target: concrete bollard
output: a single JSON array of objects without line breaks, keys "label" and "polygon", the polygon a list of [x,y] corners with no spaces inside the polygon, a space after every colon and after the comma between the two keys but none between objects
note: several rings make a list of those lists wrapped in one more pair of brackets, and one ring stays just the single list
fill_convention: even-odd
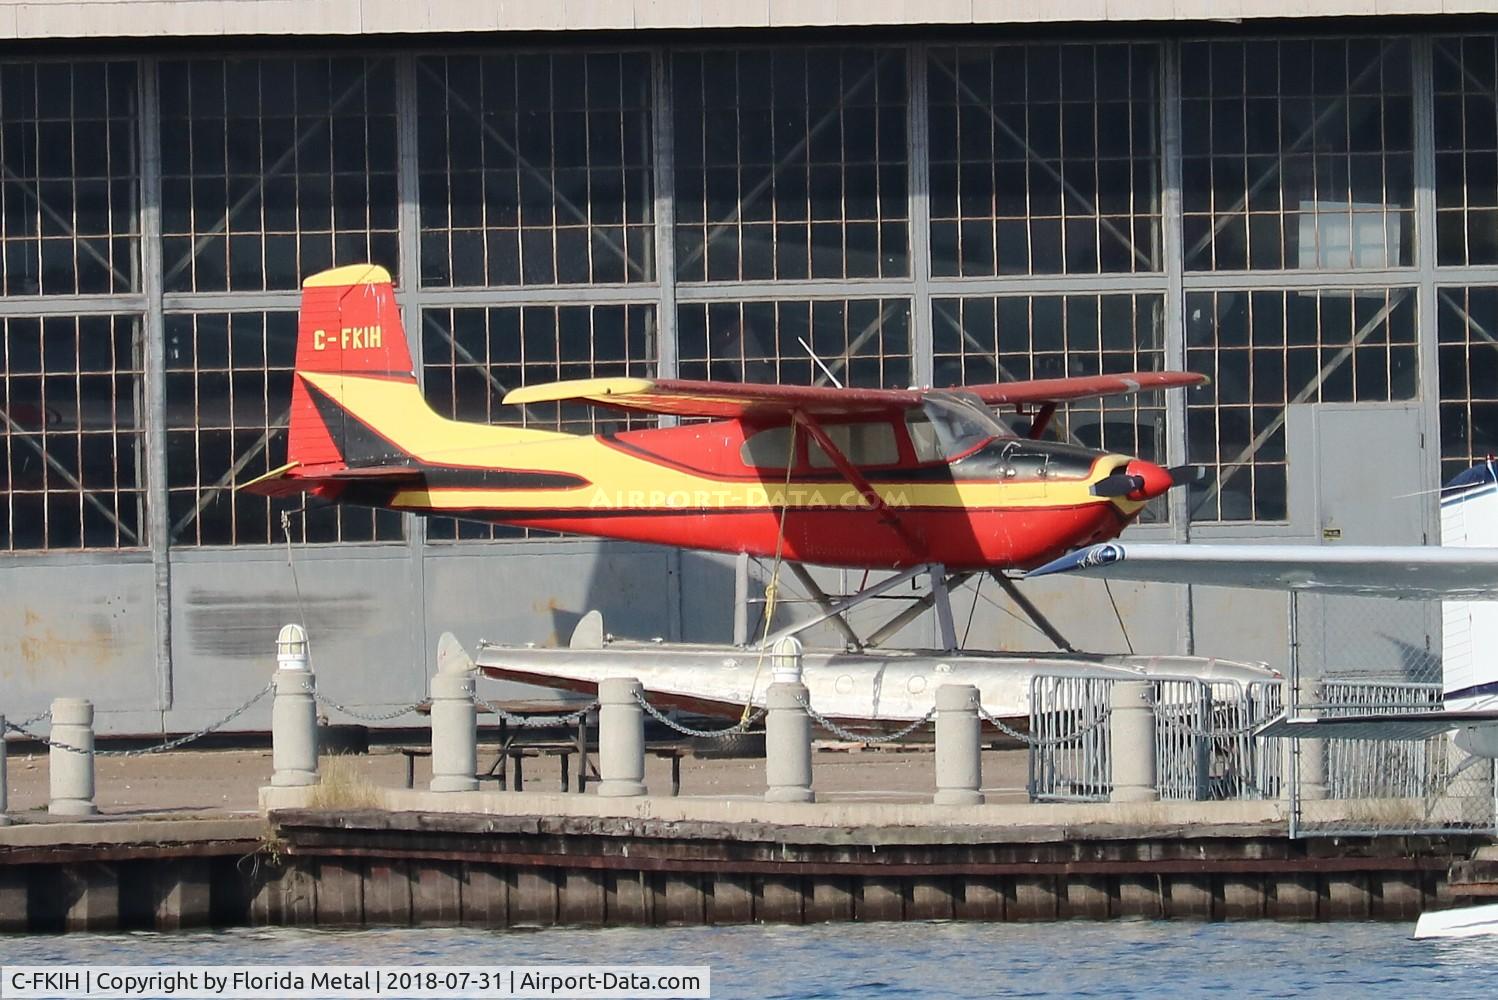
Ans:
[{"label": "concrete bollard", "polygon": [[[1301,800],[1319,800],[1327,798],[1327,754],[1325,740],[1318,739],[1285,740],[1287,744],[1298,744],[1298,751],[1292,751],[1296,760],[1298,795]],[[1297,682],[1295,703],[1299,714],[1308,714],[1312,711],[1318,711],[1325,699],[1322,678],[1300,676]]]},{"label": "concrete bollard", "polygon": [[639,681],[631,678],[609,678],[599,684],[598,737],[598,759],[600,779],[597,795],[609,797],[628,797],[645,795],[644,773],[645,762],[644,712],[638,700],[644,689]]},{"label": "concrete bollard", "polygon": [[83,816],[96,814],[94,758],[93,704],[85,699],[59,698],[52,701],[49,739],[54,743],[49,753],[50,789],[49,814],[61,816]]},{"label": "concrete bollard", "polygon": [[804,706],[809,696],[807,688],[801,681],[802,673],[801,661],[802,645],[794,636],[777,640],[772,652],[772,682],[766,692],[766,802],[812,802],[816,798],[812,789],[811,720]]},{"label": "concrete bollard", "polygon": [[8,791],[8,781],[6,756],[7,752],[5,737],[6,731],[5,716],[0,715],[0,827],[9,826],[11,821],[7,813]]},{"label": "concrete bollard", "polygon": [[430,789],[435,792],[471,791],[477,789],[477,717],[474,699],[476,685],[472,661],[451,633],[444,633],[439,641],[437,673],[431,678],[431,723],[432,775]]},{"label": "concrete bollard", "polygon": [[1155,724],[1153,683],[1142,681],[1117,681],[1111,685],[1109,727],[1112,788],[1109,802],[1157,801],[1159,797],[1156,780]]},{"label": "concrete bollard", "polygon": [[274,678],[274,700],[272,712],[273,766],[272,786],[281,787],[313,785],[318,781],[318,746],[315,695],[315,679],[308,660],[307,632],[300,625],[288,624],[281,629],[277,639],[278,668]]},{"label": "concrete bollard", "polygon": [[932,802],[939,805],[963,805],[980,804],[985,800],[981,792],[981,756],[978,688],[971,685],[943,684],[935,691],[936,723],[935,774],[937,790]]}]

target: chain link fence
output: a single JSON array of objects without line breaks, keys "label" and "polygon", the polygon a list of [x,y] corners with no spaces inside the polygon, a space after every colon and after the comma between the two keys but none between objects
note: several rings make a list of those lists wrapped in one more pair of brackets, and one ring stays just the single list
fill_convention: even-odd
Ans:
[{"label": "chain link fence", "polygon": [[[1447,733],[1419,740],[1292,740],[1288,750],[1292,765],[1292,831],[1298,836],[1483,832],[1494,830],[1494,762],[1469,755]],[[1291,670],[1298,678],[1291,709],[1298,714],[1334,716],[1428,712],[1442,709],[1441,603],[1437,601],[1398,601],[1381,598],[1295,594],[1292,599]]]}]

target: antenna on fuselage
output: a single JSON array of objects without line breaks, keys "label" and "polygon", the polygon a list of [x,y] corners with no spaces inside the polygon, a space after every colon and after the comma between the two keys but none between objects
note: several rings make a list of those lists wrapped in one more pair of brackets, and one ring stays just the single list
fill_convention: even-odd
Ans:
[{"label": "antenna on fuselage", "polygon": [[839,389],[844,387],[827,365],[820,359],[811,346],[804,338],[798,336],[798,341],[812,359],[822,371],[827,378]]}]

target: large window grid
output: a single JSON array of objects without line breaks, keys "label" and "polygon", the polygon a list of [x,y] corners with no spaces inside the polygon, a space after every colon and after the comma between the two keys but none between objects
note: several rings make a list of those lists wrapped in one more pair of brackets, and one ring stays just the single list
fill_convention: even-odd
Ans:
[{"label": "large window grid", "polygon": [[395,86],[394,59],[339,57],[286,59],[222,58],[162,62],[159,69],[161,104],[161,213],[164,286],[167,293],[296,289],[303,277],[331,266],[376,259],[393,270],[398,267]]},{"label": "large window grid", "polygon": [[1188,42],[1181,44],[1183,223],[1186,270],[1338,270],[1393,267],[1413,264],[1414,112],[1412,47],[1408,39],[1331,38],[1237,41]]},{"label": "large window grid", "polygon": [[1473,463],[1498,456],[1498,286],[1441,287],[1437,293],[1438,365],[1439,369],[1441,476],[1443,482]]},{"label": "large window grid", "polygon": [[146,543],[139,407],[142,366],[141,326],[137,316],[84,315],[80,316],[7,317],[0,320],[0,497],[0,550],[140,547]]},{"label": "large window grid", "polygon": [[271,470],[284,460],[296,345],[297,315],[293,312],[236,312],[222,313],[170,314],[166,320],[166,461],[171,544],[178,546],[281,543],[286,539],[281,526],[281,513],[291,511],[291,540],[302,542],[397,540],[402,537],[401,517],[391,512],[325,505],[310,497],[271,499],[237,491],[237,487]]},{"label": "large window grid", "polygon": [[[421,324],[424,394],[436,412],[453,419],[587,434],[654,424],[654,418],[610,412],[580,403],[545,403],[505,408],[501,401],[508,391],[526,385],[569,379],[654,376],[657,354],[654,306],[643,304],[615,305],[549,305],[424,309]],[[526,537],[525,530],[445,518],[428,518],[426,531],[430,539],[466,539]]]},{"label": "large window grid", "polygon": [[1459,38],[1438,38],[1433,41],[1433,127],[1435,152],[1436,254],[1439,265],[1489,265],[1498,263],[1498,77],[1498,36],[1470,36]]},{"label": "large window grid", "polygon": [[1192,389],[1188,395],[1187,460],[1207,467],[1208,477],[1190,488],[1189,503],[1193,519],[1212,521],[1285,521],[1288,517],[1288,477],[1285,423],[1289,405],[1328,402],[1381,402],[1416,399],[1420,395],[1414,288],[1265,290],[1188,292],[1186,296],[1187,368],[1211,376],[1211,384]]},{"label": "large window grid", "polygon": [[1160,229],[1160,48],[1151,44],[1033,44],[933,49],[928,58],[932,273],[937,276],[1158,271],[1162,268]]},{"label": "large window grid", "polygon": [[651,282],[655,279],[651,115],[651,59],[643,51],[434,56],[417,59],[422,281],[425,286],[493,286]]},{"label": "large window grid", "polygon": [[908,219],[907,53],[904,48],[863,46],[854,48],[787,47],[677,52],[670,57],[674,132],[676,278],[682,282],[903,277],[910,273]]},{"label": "large window grid", "polygon": [[0,289],[6,295],[121,293],[139,291],[139,163],[137,135],[138,79],[134,62],[19,62],[0,65],[0,249]]},{"label": "large window grid", "polygon": [[909,299],[785,300],[738,302],[684,303],[677,309],[678,369],[683,378],[816,385],[838,384],[865,387],[904,387],[911,384],[912,352]]}]

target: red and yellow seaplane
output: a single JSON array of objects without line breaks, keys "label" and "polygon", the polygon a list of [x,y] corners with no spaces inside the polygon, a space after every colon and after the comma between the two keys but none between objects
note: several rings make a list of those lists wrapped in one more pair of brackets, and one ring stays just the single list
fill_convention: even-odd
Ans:
[{"label": "red and yellow seaplane", "polygon": [[[1066,401],[1189,386],[1206,380],[1188,372],[1149,372],[965,386],[951,389],[877,389],[728,383],[659,378],[595,378],[521,387],[507,393],[506,405],[572,400],[622,411],[710,420],[668,427],[586,435],[453,421],[432,411],[418,387],[387,270],[370,264],[322,272],[304,282],[286,464],[242,488],[271,497],[306,491],[324,500],[590,535],[841,567],[899,570],[932,563],[963,572],[1033,567],[1079,546],[1113,538],[1181,475],[1140,459],[1040,439],[1058,405]],[[1032,414],[1027,436],[1018,436],[993,413],[992,407],[1013,407]]]},{"label": "red and yellow seaplane", "polygon": [[[604,637],[600,619],[589,614],[564,651],[489,645],[479,664],[489,675],[587,691],[602,678],[625,670],[670,704],[701,711],[733,711],[763,698],[756,681],[763,651],[778,640],[827,621],[846,639],[843,649],[805,657],[812,697],[838,718],[885,721],[921,717],[932,696],[926,671],[951,671],[956,661],[981,685],[990,711],[1021,714],[1035,657],[1018,666],[1004,654],[958,653],[948,593],[977,573],[988,573],[1077,666],[1135,674],[1146,669],[1198,669],[1167,658],[1098,657],[1074,651],[1005,574],[1043,564],[1083,545],[1111,540],[1184,475],[1137,458],[1041,439],[1057,407],[1068,401],[1193,386],[1205,377],[1183,372],[1148,372],[934,388],[879,389],[751,384],[659,378],[596,378],[514,388],[504,403],[580,402],[619,411],[705,419],[673,426],[588,435],[453,421],[430,409],[415,377],[389,274],[377,265],[355,265],[315,274],[304,283],[286,464],[241,488],[273,497],[306,492],[327,501],[774,559],[789,567],[818,611],[772,633],[774,599],[769,596],[756,658],[742,628],[734,646],[649,646],[647,656]],[[847,611],[920,576],[929,576],[930,592],[866,637],[849,625]],[[930,608],[937,612],[939,656],[874,650]],[[833,599],[801,564],[893,572],[854,594]],[[1027,434],[1019,435],[994,412],[1002,406],[1030,416]]]}]

